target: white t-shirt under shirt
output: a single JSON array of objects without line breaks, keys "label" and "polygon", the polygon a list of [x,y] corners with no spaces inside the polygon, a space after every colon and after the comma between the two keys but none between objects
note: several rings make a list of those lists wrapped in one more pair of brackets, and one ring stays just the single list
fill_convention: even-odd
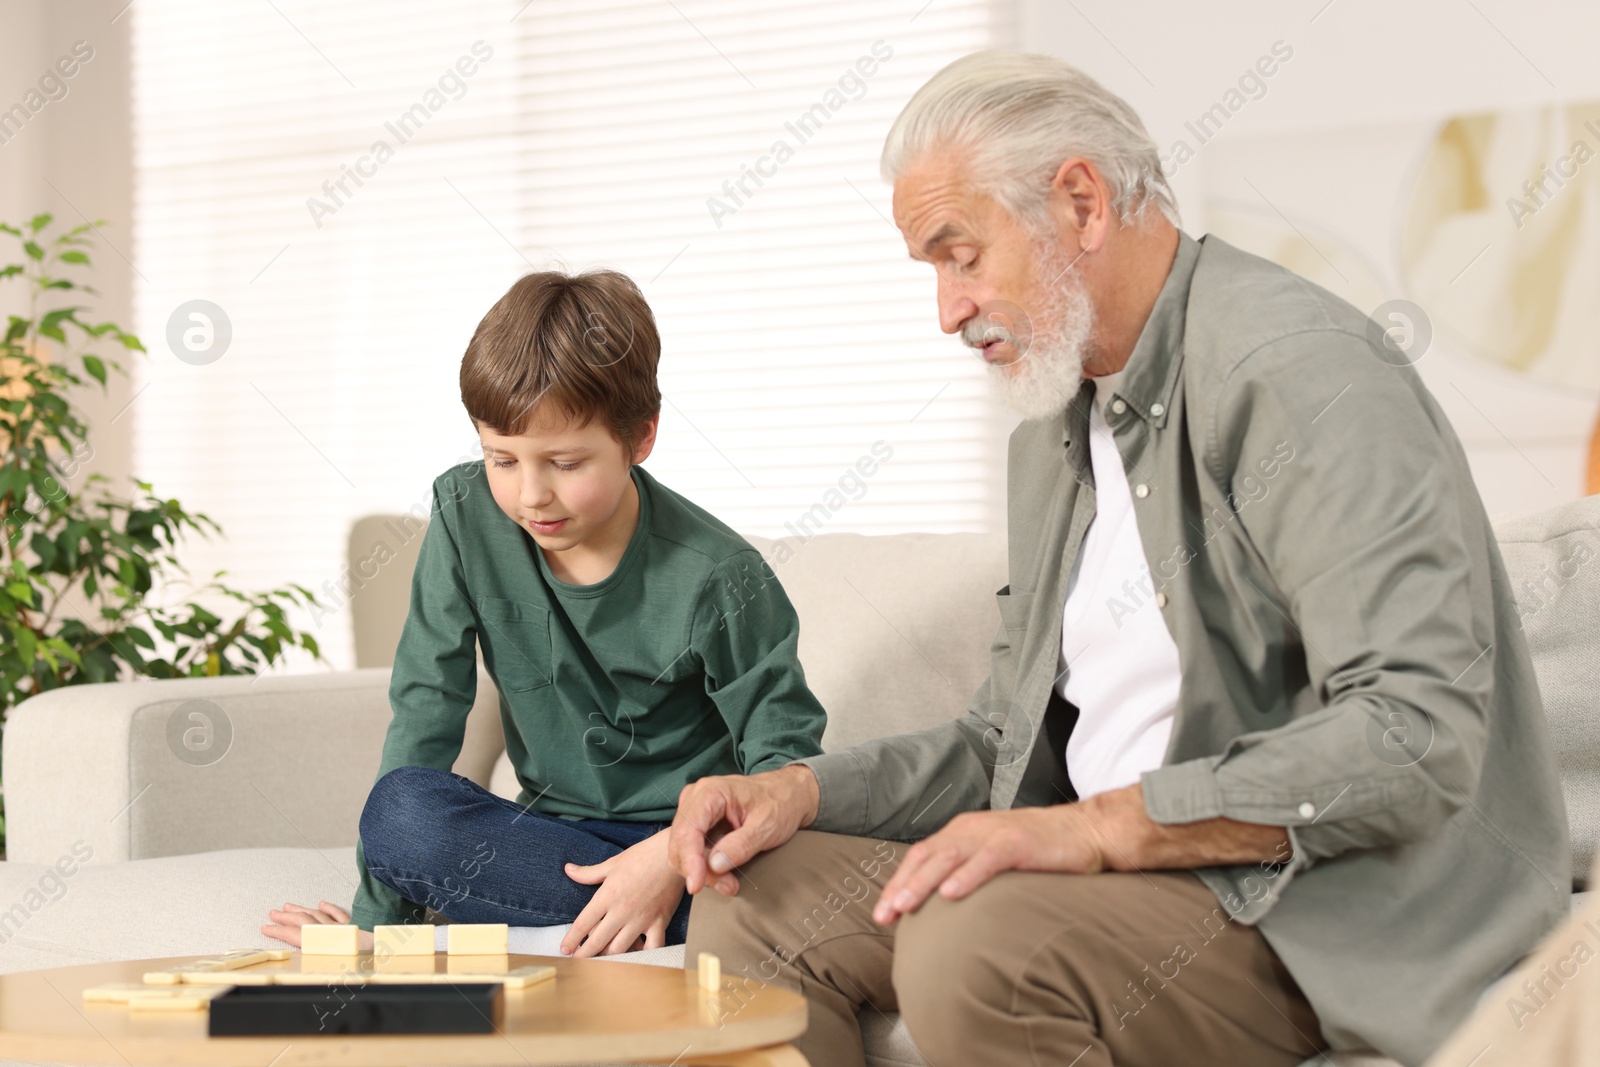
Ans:
[{"label": "white t-shirt under shirt", "polygon": [[1063,618],[1061,674],[1057,686],[1062,697],[1077,707],[1079,715],[1066,746],[1066,767],[1080,798],[1137,783],[1142,773],[1162,765],[1179,693],[1181,674],[1179,655],[1159,608],[1135,517],[1129,480],[1103,411],[1119,381],[1121,373],[1095,378],[1096,388],[1090,415],[1090,455],[1095,481],[1096,513],[1085,535],[1070,577]]}]

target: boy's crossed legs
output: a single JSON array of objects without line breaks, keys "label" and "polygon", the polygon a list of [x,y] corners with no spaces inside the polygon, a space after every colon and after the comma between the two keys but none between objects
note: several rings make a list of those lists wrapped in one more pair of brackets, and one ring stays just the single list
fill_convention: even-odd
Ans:
[{"label": "boy's crossed legs", "polygon": [[1102,1067],[1109,1064],[1296,1065],[1322,1045],[1316,1016],[1258,931],[1230,920],[1211,891],[1189,872],[1064,874],[1006,871],[958,902],[932,895],[919,910],[884,928],[872,921],[871,909],[907,844],[801,830],[790,841],[739,869],[741,891],[729,898],[709,888],[696,895],[686,960],[705,950],[721,956],[724,978],[733,982],[721,1011],[736,1015],[743,990],[768,982],[795,990],[809,999],[809,1029],[794,1045],[816,1065],[860,1067],[864,1062],[857,1011],[899,1012],[923,1056],[934,1067],[967,1067],[972,1064]]},{"label": "boy's crossed legs", "polygon": [[[543,926],[572,923],[598,890],[598,886],[580,884],[566,875],[564,864],[596,865],[662,830],[668,823],[563,819],[529,809],[489,792],[463,776],[431,768],[411,766],[390,771],[373,786],[359,823],[364,856],[370,874],[412,902],[423,905],[456,922]],[[685,941],[691,899],[685,894],[666,929],[666,945]]]}]

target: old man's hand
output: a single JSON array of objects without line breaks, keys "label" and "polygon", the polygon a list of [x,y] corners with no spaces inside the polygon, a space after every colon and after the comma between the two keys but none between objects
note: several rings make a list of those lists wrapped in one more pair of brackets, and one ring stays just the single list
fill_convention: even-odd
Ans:
[{"label": "old man's hand", "polygon": [[[884,925],[918,909],[936,889],[946,899],[962,899],[1001,872],[1012,870],[1089,873],[1123,866],[1100,821],[1117,817],[1130,800],[1142,807],[1142,799],[1104,794],[1111,804],[1078,803],[965,813],[957,816],[935,834],[911,846],[874,907],[873,918]],[[1138,786],[1115,792],[1139,794]]]},{"label": "old man's hand", "polygon": [[797,764],[749,776],[735,775],[702,778],[685,787],[680,793],[677,811],[670,831],[668,864],[685,878],[685,890],[692,895],[708,884],[728,896],[737,893],[739,884],[735,868],[782,844],[815,819],[819,802],[817,779],[806,766]]}]

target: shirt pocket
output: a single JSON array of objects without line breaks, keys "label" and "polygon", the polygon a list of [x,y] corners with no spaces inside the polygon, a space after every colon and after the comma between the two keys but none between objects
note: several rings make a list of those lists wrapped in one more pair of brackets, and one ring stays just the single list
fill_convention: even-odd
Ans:
[{"label": "shirt pocket", "polygon": [[536,605],[494,597],[480,597],[478,603],[481,622],[485,663],[497,687],[507,692],[522,692],[539,688],[550,683],[552,678],[552,642],[549,610]]},{"label": "shirt pocket", "polygon": [[993,709],[1005,709],[1009,715],[1015,690],[1021,653],[1034,597],[1033,593],[1012,593],[1009,585],[996,592],[996,600],[1003,628],[991,648],[990,663],[989,694]]},{"label": "shirt pocket", "polygon": [[996,593],[997,604],[1003,627],[1008,633],[1026,630],[1034,598],[1034,593],[1014,593],[1008,584]]}]

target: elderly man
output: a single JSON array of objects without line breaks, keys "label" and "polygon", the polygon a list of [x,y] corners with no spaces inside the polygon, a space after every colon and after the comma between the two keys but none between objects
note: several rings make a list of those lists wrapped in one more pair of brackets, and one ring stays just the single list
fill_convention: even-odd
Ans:
[{"label": "elderly man", "polygon": [[890,132],[882,161],[909,253],[937,268],[940,325],[978,350],[1023,421],[1009,442],[1009,585],[1000,590],[990,675],[963,718],[753,775],[704,779],[683,790],[670,850],[695,897],[687,952],[715,951],[731,976],[792,987],[808,997],[811,1023],[798,1047],[819,1067],[863,1064],[857,1011],[898,1009],[931,1065],[1292,1064],[1321,1048],[1375,1048],[1413,1065],[1438,1046],[1488,986],[1566,914],[1570,888],[1564,811],[1539,696],[1502,564],[1459,442],[1415,372],[1354,307],[1289,272],[1216,240],[1185,235],[1150,139],[1130,106],[1072,67],[1047,57],[989,52],[953,62],[916,93]]}]

